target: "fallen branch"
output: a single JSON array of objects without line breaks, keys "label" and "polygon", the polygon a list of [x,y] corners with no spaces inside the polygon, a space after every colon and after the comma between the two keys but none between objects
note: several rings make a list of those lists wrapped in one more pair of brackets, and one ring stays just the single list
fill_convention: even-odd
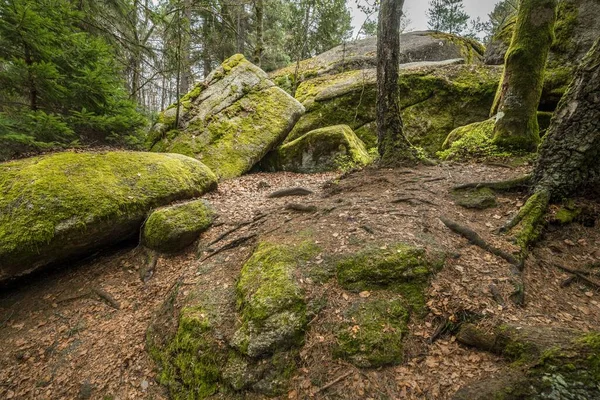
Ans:
[{"label": "fallen branch", "polygon": [[293,188],[289,188],[276,191],[272,193],[267,196],[269,198],[278,198],[290,196],[306,196],[314,193],[312,191],[301,187],[295,187]]},{"label": "fallen branch", "polygon": [[352,374],[353,374],[354,371],[350,371],[338,377],[337,378],[318,389],[312,394],[315,395],[324,391],[343,380]]}]

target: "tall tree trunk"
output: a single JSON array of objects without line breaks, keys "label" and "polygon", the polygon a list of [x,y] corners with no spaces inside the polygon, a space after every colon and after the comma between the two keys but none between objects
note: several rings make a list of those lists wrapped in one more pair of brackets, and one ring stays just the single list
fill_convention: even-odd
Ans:
[{"label": "tall tree trunk", "polygon": [[519,7],[516,27],[508,50],[505,59],[505,67],[502,82],[499,88],[491,114],[496,114],[493,142],[501,147],[518,150],[535,151],[540,140],[539,135],[539,126],[537,120],[537,111],[541,95],[546,61],[553,38],[553,30],[556,17],[556,10],[557,0],[522,0]]},{"label": "tall tree trunk", "polygon": [[37,111],[38,107],[38,92],[34,74],[33,71],[33,64],[34,64],[29,47],[25,46],[25,62],[27,66],[28,75],[29,97],[29,106],[32,111]]},{"label": "tall tree trunk", "polygon": [[558,106],[557,110],[541,146],[537,163],[534,172],[534,187],[536,191],[548,190],[552,199],[556,200],[570,196],[582,189],[592,189],[598,191],[600,180],[600,38],[594,45],[581,64],[573,80]]},{"label": "tall tree trunk", "polygon": [[398,78],[399,80],[399,60],[400,22],[404,0],[382,0],[379,13],[377,44],[377,120],[378,146],[381,166],[395,166],[415,163],[417,159],[416,152],[405,136],[400,111]]},{"label": "tall tree trunk", "polygon": [[188,93],[193,83],[193,76],[191,66],[191,29],[192,7],[192,0],[183,0],[183,17],[180,21],[182,33],[180,60],[181,64],[181,78],[180,89],[181,93]]},{"label": "tall tree trunk", "polygon": [[264,0],[255,0],[254,7],[255,7],[256,29],[256,41],[254,55],[254,62],[257,66],[261,66],[261,62],[262,58],[264,44],[263,37],[263,22],[264,4]]}]

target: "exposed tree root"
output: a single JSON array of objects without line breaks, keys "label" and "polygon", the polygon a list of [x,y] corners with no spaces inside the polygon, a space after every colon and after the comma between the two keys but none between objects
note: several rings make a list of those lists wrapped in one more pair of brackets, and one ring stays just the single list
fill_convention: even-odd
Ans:
[{"label": "exposed tree root", "polygon": [[440,220],[452,231],[466,238],[473,244],[505,260],[515,267],[516,267],[512,272],[514,278],[512,282],[515,288],[514,292],[511,294],[510,299],[515,305],[522,306],[524,303],[524,285],[521,272],[523,267],[523,261],[502,250],[490,245],[473,230],[440,216]]},{"label": "exposed tree root", "polygon": [[104,303],[113,308],[119,310],[120,308],[120,303],[114,299],[112,295],[101,288],[99,287],[94,287],[91,291],[91,292],[99,297]]},{"label": "exposed tree root", "polygon": [[549,203],[550,195],[547,190],[540,190],[533,194],[519,211],[517,215],[501,228],[501,232],[512,231],[517,245],[521,248],[523,256],[526,254],[528,247],[538,239],[544,226],[545,221],[545,217]]},{"label": "exposed tree root", "polygon": [[476,182],[468,183],[460,185],[453,187],[454,190],[464,189],[481,188],[488,188],[496,191],[505,192],[524,190],[529,188],[531,184],[531,175],[526,175],[521,177],[510,180],[503,181],[485,182]]},{"label": "exposed tree root", "polygon": [[309,213],[315,212],[318,210],[316,206],[312,205],[306,205],[295,203],[289,203],[285,205],[285,209],[288,210],[296,211],[301,212],[311,212]]},{"label": "exposed tree root", "polygon": [[268,198],[278,198],[290,196],[304,196],[309,195],[314,193],[310,190],[300,187],[295,187],[293,188],[288,188],[276,191],[268,195]]},{"label": "exposed tree root", "polygon": [[586,271],[575,270],[556,263],[552,264],[558,268],[568,273],[574,274],[573,277],[591,287],[596,289],[600,289],[600,283],[590,279],[586,275]]},{"label": "exposed tree root", "polygon": [[153,276],[158,260],[158,256],[157,252],[146,248],[146,262],[139,271],[139,275],[141,280],[145,283]]},{"label": "exposed tree root", "polygon": [[498,288],[495,284],[491,283],[489,286],[490,293],[495,302],[504,307],[505,306],[505,302]]},{"label": "exposed tree root", "polygon": [[313,395],[319,394],[320,393],[335,385],[336,384],[351,375],[355,371],[349,371],[323,386],[314,392]]},{"label": "exposed tree root", "polygon": [[249,240],[257,236],[257,233],[252,234],[235,239],[219,248],[210,253],[199,261],[203,262],[210,258],[211,258],[220,253],[227,250],[235,248],[239,246]]},{"label": "exposed tree root", "polygon": [[497,256],[502,258],[511,264],[520,268],[522,264],[519,259],[508,253],[494,247],[489,244],[474,231],[468,227],[459,224],[444,217],[440,217],[440,219],[449,229],[458,234],[459,234],[467,239],[473,244]]},{"label": "exposed tree root", "polygon": [[218,236],[218,237],[208,244],[209,247],[215,244],[224,239],[231,234],[246,226],[253,224],[261,220],[267,216],[269,214],[263,213],[258,215],[251,220],[242,222],[237,225],[231,229]]}]

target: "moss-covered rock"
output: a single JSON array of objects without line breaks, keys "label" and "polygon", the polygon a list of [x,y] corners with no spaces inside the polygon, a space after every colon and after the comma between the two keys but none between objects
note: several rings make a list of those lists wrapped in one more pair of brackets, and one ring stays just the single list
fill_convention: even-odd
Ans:
[{"label": "moss-covered rock", "polygon": [[378,248],[367,249],[352,255],[346,256],[337,262],[337,278],[340,285],[346,289],[358,292],[371,289],[394,288],[403,288],[403,284],[409,282],[425,282],[429,277],[443,266],[444,256],[440,253],[428,254],[424,248],[411,246],[404,244],[396,244]]},{"label": "moss-covered rock", "polygon": [[[317,56],[300,62],[296,77],[296,63],[271,73],[271,78],[281,87],[291,93],[294,87],[307,80],[320,76],[337,74],[343,71],[368,69],[376,67],[376,37],[371,37],[354,41],[334,48]],[[480,63],[483,58],[484,49],[482,45],[473,40],[454,35],[430,31],[423,31],[419,32],[410,32],[402,34],[400,41],[400,64],[460,59],[466,63]]]},{"label": "moss-covered rock", "polygon": [[518,327],[502,325],[493,329],[480,330],[473,326],[465,325],[458,336],[459,341],[503,356],[514,362],[512,366],[492,378],[471,384],[458,391],[453,398],[458,399],[584,399],[600,398],[600,387],[598,383],[600,376],[600,334],[596,332],[584,333],[568,329],[545,327]]},{"label": "moss-covered rock", "polygon": [[367,165],[372,161],[363,143],[347,125],[336,125],[315,130],[281,146],[266,156],[262,163],[262,168],[271,171],[288,171],[304,173],[311,173],[335,170],[346,170]]},{"label": "moss-covered rock", "polygon": [[215,172],[220,179],[236,177],[248,171],[269,151],[282,142],[304,111],[302,105],[270,81],[265,73],[245,59],[242,55],[235,55],[226,61],[180,100],[180,125],[175,126],[176,104],[162,114],[157,125],[151,129],[149,143],[153,151],[180,153],[199,159]]},{"label": "moss-covered rock", "polygon": [[213,221],[214,213],[209,204],[204,200],[196,200],[159,209],[152,212],[145,223],[142,234],[142,239],[145,246],[158,251],[169,252],[173,252],[181,250],[191,244],[198,236],[202,232],[209,228]]},{"label": "moss-covered rock", "polygon": [[243,323],[234,336],[231,344],[242,353],[252,357],[256,357],[300,344],[303,340],[306,323],[306,305],[303,292],[294,275],[298,263],[314,255],[315,247],[307,242],[295,247],[265,243],[260,244],[242,269],[237,287],[239,307]]},{"label": "moss-covered rock", "polygon": [[174,201],[196,197],[216,187],[216,176],[199,161],[181,155],[125,152],[83,153],[66,152],[3,163],[0,166],[0,263],[0,281],[27,274],[45,265],[120,241],[136,233],[151,209]]},{"label": "moss-covered rock", "polygon": [[[468,65],[450,65],[446,62],[414,66],[404,66],[401,70],[399,81],[401,96],[401,105],[406,134],[413,145],[422,147],[430,153],[434,153],[440,149],[448,133],[460,126],[487,119],[501,74],[500,68]],[[367,148],[375,147],[377,142],[375,122],[376,116],[376,74],[374,70],[355,70],[334,75],[316,78],[303,82],[298,88],[296,96],[306,108],[306,113],[298,122],[285,142],[294,140],[312,130],[334,125],[344,124],[355,130],[358,136],[367,144]]]},{"label": "moss-covered rock", "polygon": [[147,349],[159,368],[158,381],[169,389],[171,399],[202,399],[212,395],[233,397],[247,395],[252,396],[252,392],[275,397],[287,392],[289,382],[297,367],[299,347],[302,343],[307,323],[307,305],[304,298],[304,292],[297,277],[298,269],[319,250],[310,242],[300,242],[296,245],[261,242],[244,265],[236,285],[215,284],[211,281],[183,293],[177,285],[153,320],[147,332]]},{"label": "moss-covered rock", "polygon": [[360,367],[378,367],[403,362],[403,343],[404,337],[408,330],[407,326],[409,318],[409,314],[402,300],[398,298],[386,299],[382,298],[364,301],[354,305],[344,315],[344,319],[336,333],[336,345],[333,351],[335,356],[345,359]]},{"label": "moss-covered rock", "polygon": [[460,206],[473,209],[485,209],[494,207],[497,205],[495,193],[490,188],[474,188],[476,189],[452,190],[452,196],[455,203]]}]

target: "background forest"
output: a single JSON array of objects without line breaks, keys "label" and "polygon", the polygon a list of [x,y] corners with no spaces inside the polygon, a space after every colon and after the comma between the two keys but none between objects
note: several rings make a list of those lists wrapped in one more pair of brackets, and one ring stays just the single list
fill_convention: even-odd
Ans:
[{"label": "background forest", "polygon": [[[135,148],[142,143],[144,132],[158,113],[189,91],[195,81],[199,80],[232,54],[241,53],[265,70],[270,71],[316,55],[345,42],[376,33],[377,4],[362,3],[357,7],[368,16],[363,26],[352,28],[349,4],[342,0],[171,0],[167,1],[135,0],[78,1],[70,0],[8,0],[0,3],[0,141],[4,146],[23,147],[20,153],[59,146],[116,144]],[[497,4],[488,21],[470,20],[460,0],[435,0],[430,3],[428,16],[430,29],[477,37],[485,41],[516,11],[516,0],[505,0]],[[404,18],[403,30],[409,26],[410,18]]]}]

